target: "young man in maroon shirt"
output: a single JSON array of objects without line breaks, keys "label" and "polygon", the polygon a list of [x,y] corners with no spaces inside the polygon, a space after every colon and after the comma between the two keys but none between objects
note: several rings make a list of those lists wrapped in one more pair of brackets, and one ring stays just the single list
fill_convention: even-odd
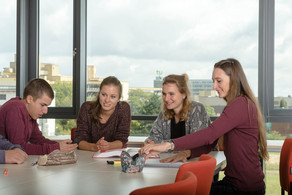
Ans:
[{"label": "young man in maroon shirt", "polygon": [[41,79],[32,79],[26,86],[23,93],[23,99],[16,97],[11,99],[4,104],[0,108],[0,133],[12,143],[21,145],[27,154],[32,155],[39,155],[48,154],[54,150],[58,149],[64,152],[69,152],[74,150],[77,148],[77,144],[70,144],[72,140],[65,140],[58,142],[47,139],[43,136],[41,131],[39,129],[38,124],[36,120],[41,117],[48,112],[48,107],[51,103],[54,97],[54,93],[51,87],[45,80]]}]

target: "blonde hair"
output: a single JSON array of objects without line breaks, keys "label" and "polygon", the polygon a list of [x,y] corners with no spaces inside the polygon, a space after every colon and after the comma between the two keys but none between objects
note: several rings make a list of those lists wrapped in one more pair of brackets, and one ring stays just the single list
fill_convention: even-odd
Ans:
[{"label": "blonde hair", "polygon": [[214,65],[214,69],[219,68],[223,70],[230,78],[230,89],[228,95],[224,98],[226,101],[228,106],[236,97],[243,96],[247,98],[247,100],[251,101],[256,105],[257,113],[258,124],[259,136],[258,145],[261,157],[266,160],[268,159],[267,145],[265,133],[264,117],[263,117],[260,106],[251,89],[246,78],[245,74],[239,61],[235,59],[231,58],[228,59],[219,61],[219,62]]},{"label": "blonde hair", "polygon": [[[163,86],[166,84],[171,83],[176,85],[177,86],[180,93],[185,94],[185,98],[183,101],[183,107],[179,114],[179,117],[180,121],[186,121],[187,119],[187,115],[188,111],[191,107],[191,93],[189,87],[189,81],[188,76],[187,74],[177,75],[174,74],[166,76],[163,80]],[[165,120],[169,120],[174,117],[175,114],[173,110],[169,110],[163,103],[162,112],[165,119]]]}]

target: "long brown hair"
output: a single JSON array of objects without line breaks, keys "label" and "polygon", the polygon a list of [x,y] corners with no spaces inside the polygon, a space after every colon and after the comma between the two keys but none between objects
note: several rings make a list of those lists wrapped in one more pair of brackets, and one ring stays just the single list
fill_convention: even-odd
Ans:
[{"label": "long brown hair", "polygon": [[100,92],[103,86],[105,86],[112,85],[117,87],[119,92],[119,99],[121,98],[122,94],[122,85],[120,81],[115,77],[114,76],[110,76],[106,78],[101,82],[99,89],[99,92],[98,92],[96,100],[91,102],[91,109],[89,110],[89,114],[91,114],[91,117],[94,122],[95,120],[96,125],[98,126],[100,125],[100,121],[101,117],[100,118],[101,111],[100,96]]},{"label": "long brown hair", "polygon": [[251,101],[256,105],[258,121],[259,138],[258,145],[260,152],[260,154],[262,158],[268,160],[267,144],[266,140],[265,131],[264,119],[260,106],[251,89],[248,83],[247,79],[240,63],[238,60],[231,58],[228,59],[219,61],[214,65],[214,69],[219,68],[223,70],[230,78],[230,89],[228,95],[224,98],[228,106],[236,97],[243,96],[247,98],[247,99]]},{"label": "long brown hair", "polygon": [[[186,121],[187,119],[187,115],[188,111],[191,107],[191,93],[189,87],[189,81],[188,76],[187,74],[177,75],[173,74],[166,76],[163,80],[163,85],[170,83],[174,84],[177,86],[180,93],[185,94],[185,98],[183,101],[183,107],[179,114],[179,117],[180,121]],[[174,117],[175,114],[173,110],[169,110],[163,103],[162,112],[165,119],[166,120],[168,120]]]}]

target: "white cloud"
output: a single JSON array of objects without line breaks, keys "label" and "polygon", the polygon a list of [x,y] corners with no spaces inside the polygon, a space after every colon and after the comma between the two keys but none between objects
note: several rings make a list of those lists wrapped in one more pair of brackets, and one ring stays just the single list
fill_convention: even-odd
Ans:
[{"label": "white cloud", "polygon": [[[257,86],[258,44],[258,1],[250,0],[237,1],[231,0],[220,1],[214,0],[195,1],[191,0],[138,0],[98,0],[88,0],[88,32],[87,36],[88,44],[88,64],[96,66],[97,76],[102,77],[114,75],[124,81],[128,81],[131,86],[152,87],[156,74],[156,70],[164,71],[162,75],[188,73],[190,78],[211,78],[211,74],[214,63],[224,58],[233,57],[239,59],[243,66],[251,85]],[[51,1],[40,1],[41,11],[41,39],[40,48],[42,60],[60,65],[61,74],[70,75],[72,70],[73,10],[73,4],[66,1],[51,0]],[[275,60],[279,73],[276,72],[275,78],[283,78],[288,84],[290,76],[286,73],[291,72],[289,61],[291,62],[289,55],[292,49],[292,23],[286,19],[291,17],[292,2],[276,1],[276,55]],[[13,58],[14,49],[10,48],[10,57],[1,57],[0,68],[4,63],[6,68],[10,62],[2,59]],[[3,14],[1,14],[0,27],[7,24],[2,20]],[[5,13],[6,7],[0,7],[1,13]],[[5,41],[3,48],[9,48],[9,44]]]}]

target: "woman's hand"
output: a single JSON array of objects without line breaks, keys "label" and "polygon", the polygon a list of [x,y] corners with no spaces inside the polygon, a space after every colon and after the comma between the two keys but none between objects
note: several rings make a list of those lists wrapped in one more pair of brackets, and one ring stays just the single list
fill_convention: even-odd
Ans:
[{"label": "woman's hand", "polygon": [[99,139],[96,144],[98,149],[101,150],[106,150],[111,149],[110,144],[111,143],[103,139],[105,138],[103,137]]},{"label": "woman's hand", "polygon": [[185,151],[180,151],[179,153],[175,155],[161,160],[160,162],[165,163],[170,163],[168,162],[174,163],[179,161],[186,162],[188,157],[190,157],[191,153],[191,151],[189,150],[183,150]]},{"label": "woman's hand", "polygon": [[109,142],[104,139],[104,137],[100,138],[96,143],[97,144],[95,144],[98,150],[106,150],[119,148],[123,148],[123,144],[120,140],[116,140],[112,142]]},{"label": "woman's hand", "polygon": [[143,145],[144,146],[148,144],[155,144],[155,142],[151,140],[149,140],[149,139],[145,141]]},{"label": "woman's hand", "polygon": [[143,147],[142,147],[140,152],[142,153],[140,154],[146,154],[146,159],[153,155],[156,155],[160,153],[168,150],[171,149],[171,144],[168,142],[163,142],[165,143],[157,144],[147,144]]}]

